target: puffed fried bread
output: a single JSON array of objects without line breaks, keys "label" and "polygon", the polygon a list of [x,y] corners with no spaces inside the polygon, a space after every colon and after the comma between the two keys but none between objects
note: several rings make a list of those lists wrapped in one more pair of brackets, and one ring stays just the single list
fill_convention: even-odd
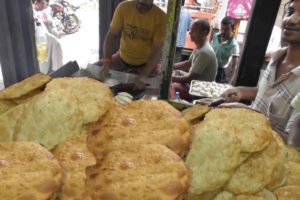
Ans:
[{"label": "puffed fried bread", "polygon": [[109,152],[99,164],[95,167],[91,167],[87,169],[88,178],[87,185],[87,192],[86,197],[92,197],[92,199],[108,199],[129,200],[154,199],[175,200],[185,193],[188,187],[189,171],[179,156],[163,145],[157,144],[145,144],[136,146],[128,145],[124,145],[117,150]]},{"label": "puffed fried bread", "polygon": [[218,108],[208,112],[204,119],[218,120],[224,121],[218,125],[226,124],[224,123],[229,123],[233,126],[236,131],[237,135],[241,142],[241,152],[257,152],[262,150],[268,145],[269,141],[272,136],[272,130],[270,125],[267,119],[264,115],[252,110],[243,108]]},{"label": "puffed fried bread", "polygon": [[29,199],[47,200],[55,194],[60,188],[62,176],[62,170],[58,160],[56,160],[52,153],[40,145],[32,142],[11,142],[9,143],[0,143],[0,199],[14,200]]},{"label": "puffed fried bread", "polygon": [[145,144],[150,143],[156,143],[166,145],[177,154],[182,155],[188,150],[190,137],[190,127],[187,121],[182,117],[180,112],[167,103],[162,101],[139,100],[125,105],[118,105],[113,108],[97,123],[92,125],[89,130],[88,147],[98,160],[102,158],[105,153],[118,148],[125,142]]}]

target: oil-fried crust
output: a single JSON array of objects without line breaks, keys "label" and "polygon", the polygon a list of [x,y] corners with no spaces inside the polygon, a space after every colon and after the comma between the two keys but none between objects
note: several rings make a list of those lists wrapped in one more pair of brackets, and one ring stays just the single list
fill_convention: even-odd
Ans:
[{"label": "oil-fried crust", "polygon": [[283,186],[285,187],[278,188],[278,189],[274,191],[274,193],[276,196],[278,200],[299,200],[300,198],[300,186]]},{"label": "oil-fried crust", "polygon": [[18,200],[20,199],[47,200],[55,194],[59,189],[61,185],[62,171],[60,164],[51,153],[40,145],[32,142],[12,142],[10,143],[0,143],[0,156],[1,154],[0,163],[0,199]]},{"label": "oil-fried crust", "polygon": [[92,167],[87,170],[88,177],[87,186],[87,193],[85,196],[93,198],[91,199],[111,200],[115,199],[122,200],[160,199],[169,200],[176,200],[183,194],[186,192],[188,185],[189,173],[187,168],[179,156],[163,145],[157,144],[145,144],[143,145],[124,145],[117,150],[109,152],[96,167]]},{"label": "oil-fried crust", "polygon": [[206,105],[204,105],[198,104],[194,106],[189,108],[182,111],[183,117],[192,124],[195,124],[192,122],[196,121],[201,120],[204,118],[205,114],[209,112],[210,110],[210,108]]},{"label": "oil-fried crust", "polygon": [[59,195],[59,199],[65,200],[69,200],[82,199],[85,191],[86,174],[85,171],[88,166],[92,166],[96,164],[96,160],[92,153],[88,151],[86,144],[87,135],[83,133],[82,135],[75,136],[68,138],[63,142],[55,147],[52,151],[54,155],[60,162],[63,168],[63,178],[64,176],[61,192]]},{"label": "oil-fried crust", "polygon": [[71,94],[67,93],[63,90],[57,90],[55,91],[48,91],[33,99],[25,109],[16,124],[15,131],[13,138],[17,141],[34,141],[43,145],[48,149],[52,149],[56,145],[64,141],[67,137],[80,134],[82,127],[82,115],[79,109],[76,101]]},{"label": "oil-fried crust", "polygon": [[183,155],[188,150],[190,135],[190,127],[187,121],[182,117],[180,112],[167,103],[162,101],[151,101],[139,100],[141,101],[136,101],[129,104],[116,106],[109,111],[98,123],[93,125],[89,130],[88,147],[99,161],[108,152],[112,150],[117,149],[125,143],[135,143],[139,144],[156,143],[165,145],[179,155]]},{"label": "oil-fried crust", "polygon": [[191,186],[189,189],[189,193],[196,194],[200,194],[221,188],[230,178],[233,174],[238,164],[240,153],[240,142],[236,134],[232,133],[233,127],[229,123],[220,125],[219,121],[205,120],[194,128],[194,136],[190,151],[189,151],[186,162],[188,166],[192,171],[192,177]]},{"label": "oil-fried crust", "polygon": [[25,79],[24,80],[12,85],[4,90],[0,93],[0,99],[13,99],[21,97],[39,88],[41,88],[45,86],[52,78],[49,76],[44,74],[38,73]]},{"label": "oil-fried crust", "polygon": [[257,152],[262,150],[268,145],[269,141],[272,136],[272,130],[270,125],[267,119],[264,115],[257,112],[253,110],[242,108],[236,109],[238,108],[223,108],[219,109],[215,109],[209,112],[205,117],[205,119],[210,120],[222,120],[218,125],[227,124],[231,124],[233,127],[238,137],[241,142],[241,152]]},{"label": "oil-fried crust", "polygon": [[111,91],[108,86],[96,80],[89,78],[84,77],[74,78],[67,77],[65,78],[60,78],[54,79],[49,83],[47,85],[45,91],[54,91],[63,89],[67,93],[71,93],[74,99],[76,99],[79,108],[83,115],[83,124],[87,124],[96,121],[102,116],[112,107],[113,103],[113,95]]}]

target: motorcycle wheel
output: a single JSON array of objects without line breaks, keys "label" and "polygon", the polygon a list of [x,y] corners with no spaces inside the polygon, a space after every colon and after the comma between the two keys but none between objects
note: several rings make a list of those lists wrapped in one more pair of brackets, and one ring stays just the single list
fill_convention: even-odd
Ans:
[{"label": "motorcycle wheel", "polygon": [[77,16],[73,14],[69,14],[71,15],[68,15],[64,21],[64,27],[63,31],[67,34],[71,34],[77,32],[79,28],[79,20]]}]

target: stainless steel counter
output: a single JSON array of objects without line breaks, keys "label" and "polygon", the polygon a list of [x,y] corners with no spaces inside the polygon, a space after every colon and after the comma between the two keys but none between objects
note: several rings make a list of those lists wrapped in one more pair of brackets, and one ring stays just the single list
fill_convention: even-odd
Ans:
[{"label": "stainless steel counter", "polygon": [[[134,83],[138,75],[117,71],[113,70],[109,70],[109,76],[105,81],[106,84],[111,87],[115,85],[121,84],[124,83]],[[71,76],[76,77],[88,77],[96,79],[100,81],[100,71],[102,70],[102,66],[94,65],[89,63],[86,69],[82,69],[78,71]],[[143,95],[147,96],[151,96],[158,97],[160,85],[161,75],[151,78],[149,78],[146,84],[146,88],[144,92],[143,91]]]}]

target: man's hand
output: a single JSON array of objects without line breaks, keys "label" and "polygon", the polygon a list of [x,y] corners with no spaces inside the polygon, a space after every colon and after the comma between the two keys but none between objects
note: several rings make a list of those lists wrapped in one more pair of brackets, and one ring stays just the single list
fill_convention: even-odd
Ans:
[{"label": "man's hand", "polygon": [[100,72],[100,79],[101,81],[105,81],[105,80],[108,76],[109,75],[109,71],[110,65],[106,64],[108,65],[103,65],[103,67],[101,71]]},{"label": "man's hand", "polygon": [[227,90],[222,94],[221,93],[221,97],[226,101],[224,102],[239,102],[242,98],[242,94],[240,90],[238,89],[240,88],[231,88]]},{"label": "man's hand", "polygon": [[256,97],[258,90],[258,88],[256,87],[246,87],[241,86],[237,87],[231,88],[225,91],[221,96],[225,101],[226,102],[240,102],[238,101],[245,100],[254,101]]},{"label": "man's hand", "polygon": [[135,83],[134,89],[137,90],[143,90],[145,89],[146,83],[148,78],[145,76],[139,76],[135,82],[134,85]]}]

